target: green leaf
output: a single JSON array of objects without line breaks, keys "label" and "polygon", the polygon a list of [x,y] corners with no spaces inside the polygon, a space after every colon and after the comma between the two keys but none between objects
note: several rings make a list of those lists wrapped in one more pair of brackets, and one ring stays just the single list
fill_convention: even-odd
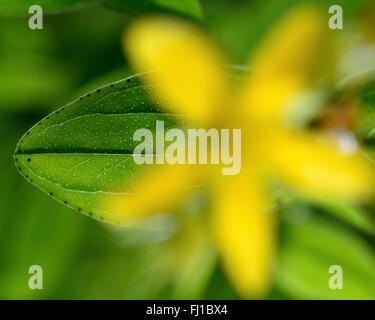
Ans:
[{"label": "green leaf", "polygon": [[[277,279],[277,283],[280,288],[294,298],[303,299],[375,299],[375,257],[374,252],[370,245],[358,235],[336,224],[314,215],[303,224],[287,224],[284,231],[286,236],[281,247]],[[329,280],[332,275],[328,272],[331,265],[338,265],[342,267],[343,273],[343,290],[333,290],[329,288]]]},{"label": "green leaf", "polygon": [[375,225],[374,216],[370,214],[364,210],[353,205],[345,202],[333,201],[322,201],[320,204],[326,211],[329,214],[340,219],[345,222],[357,228],[362,231],[372,234],[375,234]]},{"label": "green leaf", "polygon": [[352,203],[348,201],[335,199],[324,197],[320,197],[318,202],[311,202],[311,199],[300,197],[294,194],[283,185],[274,183],[275,192],[272,196],[274,203],[277,203],[280,211],[289,221],[301,221],[316,211],[323,212],[333,217],[338,219],[347,224],[354,227],[363,232],[370,234],[375,235],[375,216],[370,212],[357,204]]},{"label": "green leaf", "polygon": [[180,124],[176,116],[161,113],[156,103],[151,100],[149,93],[149,88],[141,83],[145,75],[137,75],[115,83],[101,87],[90,93],[57,110],[40,121],[25,134],[18,143],[14,157],[18,169],[23,176],[38,187],[60,202],[83,213],[105,221],[119,223],[115,213],[98,208],[98,204],[116,195],[131,192],[131,187],[140,172],[150,165],[140,166],[133,161],[133,150],[140,143],[133,140],[133,134],[137,129],[146,128],[155,133],[157,120],[162,120],[166,130]]}]

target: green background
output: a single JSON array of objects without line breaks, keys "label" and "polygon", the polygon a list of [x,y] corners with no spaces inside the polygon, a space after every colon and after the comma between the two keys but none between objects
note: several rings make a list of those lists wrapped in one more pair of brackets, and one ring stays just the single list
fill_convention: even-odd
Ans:
[{"label": "green background", "polygon": [[[85,1],[72,7],[64,5],[78,1],[45,1],[47,12],[43,30],[29,30],[28,25],[28,0],[21,5],[14,5],[15,0],[0,0],[0,129],[1,135],[0,174],[0,299],[179,299],[183,298],[228,299],[239,298],[227,280],[215,252],[201,260],[183,275],[177,276],[171,273],[162,261],[171,249],[167,234],[153,230],[122,229],[106,225],[77,213],[53,200],[22,178],[14,166],[13,153],[18,140],[35,123],[60,106],[101,85],[124,78],[134,73],[123,55],[120,42],[122,31],[132,19],[146,12],[163,12],[183,16],[201,23],[228,51],[239,65],[244,63],[248,54],[278,18],[299,0],[243,1],[202,1],[200,7],[197,1],[183,1],[177,6],[169,1],[105,1],[101,4]],[[375,269],[373,211],[371,206],[353,206],[343,203],[312,204],[289,194],[282,194],[283,201],[277,206],[281,219],[278,262],[273,289],[266,299],[375,299]],[[328,289],[328,267],[337,264],[344,267],[344,291],[335,291]],[[344,21],[349,24],[369,1],[336,0],[333,4],[342,4],[344,11]],[[41,265],[44,272],[44,290],[30,290],[28,286],[28,270],[31,265]],[[372,84],[362,93],[369,113],[375,105]],[[315,2],[327,7],[332,3],[321,0]]]}]

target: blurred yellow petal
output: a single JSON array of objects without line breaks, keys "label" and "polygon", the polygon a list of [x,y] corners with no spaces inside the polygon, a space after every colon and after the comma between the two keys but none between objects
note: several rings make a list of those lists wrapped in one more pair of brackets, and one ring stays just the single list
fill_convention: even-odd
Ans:
[{"label": "blurred yellow petal", "polygon": [[103,200],[99,204],[99,208],[104,212],[108,212],[118,217],[118,221],[125,224],[137,219],[160,213],[164,213],[178,204],[190,190],[202,182],[200,178],[202,177],[202,167],[190,165],[179,165],[155,165],[145,172],[143,172],[132,179],[132,185],[123,192],[107,193]]},{"label": "blurred yellow petal", "polygon": [[255,52],[248,64],[254,68],[256,74],[269,78],[293,75],[305,79],[309,77],[312,73],[317,73],[316,67],[319,62],[318,58],[324,44],[325,35],[328,28],[326,16],[321,10],[314,6],[306,5],[297,7],[289,12],[277,23],[273,26],[271,31]]},{"label": "blurred yellow petal", "polygon": [[287,182],[299,192],[312,197],[343,197],[349,199],[361,199],[369,195],[373,187],[375,181],[374,166],[366,159],[358,153],[346,154],[339,149],[338,146],[330,141],[319,139],[316,136],[294,132],[277,130],[278,131],[270,135],[261,142],[262,153],[271,165],[271,169],[282,177]]},{"label": "blurred yellow petal", "polygon": [[251,119],[267,121],[275,120],[280,121],[280,117],[283,117],[284,107],[290,97],[299,90],[305,88],[319,72],[322,62],[322,55],[326,46],[327,24],[327,17],[317,7],[309,5],[302,5],[292,10],[273,26],[270,32],[260,44],[251,57],[248,63],[254,72],[250,79],[244,83],[242,102]]},{"label": "blurred yellow petal", "polygon": [[261,298],[267,293],[271,282],[273,261],[275,250],[275,230],[273,213],[267,212],[265,199],[260,186],[257,182],[256,177],[243,173],[236,176],[225,176],[222,180],[223,184],[216,199],[216,205],[213,212],[213,225],[214,235],[230,280],[240,295],[244,297]]},{"label": "blurred yellow petal", "polygon": [[187,115],[197,122],[204,124],[211,123],[218,112],[218,107],[222,102],[226,87],[224,72],[223,68],[224,60],[215,46],[203,33],[199,28],[177,18],[157,17],[150,17],[139,20],[130,27],[124,38],[124,47],[133,65],[140,71],[155,71],[150,74],[150,81],[155,85],[154,92],[157,98],[171,111]]},{"label": "blurred yellow petal", "polygon": [[292,94],[297,92],[301,87],[301,83],[298,79],[291,77],[284,77],[283,79],[263,80],[254,81],[251,88],[248,92],[249,94],[246,99],[247,106],[246,107],[246,111],[251,123],[262,129],[265,126],[273,126],[273,127],[281,125],[288,117],[289,108],[287,108],[288,101],[288,97],[292,98]]}]

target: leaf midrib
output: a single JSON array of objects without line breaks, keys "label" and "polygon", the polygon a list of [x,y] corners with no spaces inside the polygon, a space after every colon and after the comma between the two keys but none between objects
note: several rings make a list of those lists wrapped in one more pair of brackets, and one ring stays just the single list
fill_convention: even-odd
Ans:
[{"label": "leaf midrib", "polygon": [[[32,150],[31,151],[31,152],[26,151],[26,152],[19,153],[15,153],[14,156],[29,155],[36,155],[34,156],[41,155],[64,155],[68,156],[73,155],[81,155],[81,156],[85,155],[104,156],[102,155],[115,156],[132,156],[135,154],[134,153],[130,151],[123,152],[107,151],[109,152],[103,151],[103,153],[97,152],[97,150],[94,151],[96,152],[68,152],[64,151],[60,152],[36,152]],[[155,156],[156,154],[154,153],[152,154],[145,154],[142,156]]]}]

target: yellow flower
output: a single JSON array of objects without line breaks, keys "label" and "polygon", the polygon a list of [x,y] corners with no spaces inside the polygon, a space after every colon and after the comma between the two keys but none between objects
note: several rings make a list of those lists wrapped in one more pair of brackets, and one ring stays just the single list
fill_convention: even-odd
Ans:
[{"label": "yellow flower", "polygon": [[148,77],[154,88],[153,94],[168,110],[185,116],[197,125],[207,128],[242,128],[242,169],[239,175],[231,176],[221,175],[214,166],[170,165],[159,166],[134,186],[135,196],[118,196],[106,205],[119,214],[145,216],[166,210],[182,199],[189,190],[185,186],[204,181],[209,185],[212,198],[210,219],[213,237],[228,275],[235,289],[244,297],[263,297],[270,287],[277,243],[276,220],[267,197],[264,180],[271,175],[280,177],[298,193],[318,199],[322,197],[339,197],[352,200],[362,199],[366,196],[374,179],[372,167],[359,153],[345,154],[323,133],[291,127],[287,119],[294,111],[289,102],[294,95],[312,85],[319,75],[326,38],[326,17],[314,6],[301,6],[286,15],[272,30],[249,59],[248,64],[254,71],[236,88],[227,77],[227,59],[199,28],[187,22],[167,17],[149,17],[138,20],[132,25],[124,36],[123,43],[131,63],[140,71],[154,70]]}]

